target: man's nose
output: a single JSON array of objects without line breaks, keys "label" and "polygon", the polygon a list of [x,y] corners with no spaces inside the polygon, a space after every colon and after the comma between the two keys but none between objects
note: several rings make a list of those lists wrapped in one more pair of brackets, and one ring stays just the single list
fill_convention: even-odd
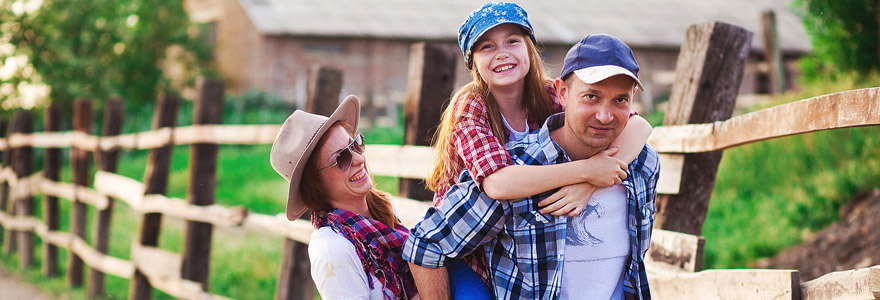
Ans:
[{"label": "man's nose", "polygon": [[608,124],[612,122],[614,118],[613,114],[612,114],[610,109],[605,105],[600,105],[600,106],[597,113],[596,114],[596,118],[603,124]]}]

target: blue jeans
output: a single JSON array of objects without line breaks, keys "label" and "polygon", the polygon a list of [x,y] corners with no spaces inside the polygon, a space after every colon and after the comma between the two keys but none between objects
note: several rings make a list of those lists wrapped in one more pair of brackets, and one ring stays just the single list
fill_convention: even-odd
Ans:
[{"label": "blue jeans", "polygon": [[450,259],[446,261],[446,265],[450,280],[450,291],[452,300],[485,300],[494,299],[493,293],[489,287],[482,280],[479,275],[468,266],[464,261],[457,259]]}]

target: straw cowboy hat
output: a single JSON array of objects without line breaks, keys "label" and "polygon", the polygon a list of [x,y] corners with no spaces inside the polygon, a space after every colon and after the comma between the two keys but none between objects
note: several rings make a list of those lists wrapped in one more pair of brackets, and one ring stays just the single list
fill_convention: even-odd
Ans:
[{"label": "straw cowboy hat", "polygon": [[[306,209],[299,191],[300,183],[305,166],[318,141],[336,121],[342,121],[350,124],[353,128],[357,128],[359,117],[359,99],[353,95],[349,95],[341,103],[333,113],[328,117],[297,110],[284,122],[276,137],[270,152],[270,162],[273,168],[283,177],[290,182],[286,213],[288,220],[295,220],[304,213]],[[313,173],[306,176],[315,176]]]}]

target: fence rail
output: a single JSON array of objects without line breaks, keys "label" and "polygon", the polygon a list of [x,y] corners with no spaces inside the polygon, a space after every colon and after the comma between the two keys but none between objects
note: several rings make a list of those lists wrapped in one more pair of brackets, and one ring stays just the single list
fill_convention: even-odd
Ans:
[{"label": "fence rail", "polygon": [[[207,292],[206,261],[197,261],[211,256],[192,252],[210,252],[210,248],[193,248],[193,244],[210,245],[212,228],[244,227],[286,238],[275,299],[310,299],[314,296],[305,248],[313,228],[307,220],[288,221],[283,212],[276,215],[253,214],[242,208],[212,204],[215,173],[217,145],[271,145],[281,125],[218,125],[219,117],[209,115],[222,109],[222,84],[200,80],[194,126],[175,127],[177,97],[160,95],[152,131],[127,134],[105,130],[102,136],[91,135],[91,112],[86,101],[77,101],[74,131],[58,132],[59,119],[47,119],[46,132],[31,133],[30,114],[18,113],[0,147],[6,165],[0,169],[0,192],[0,223],[5,255],[19,250],[23,267],[32,263],[33,235],[41,236],[45,244],[68,249],[72,256],[68,277],[71,285],[81,285],[81,271],[73,270],[79,260],[93,270],[88,297],[100,296],[103,282],[93,283],[105,273],[132,280],[131,299],[148,299],[151,286],[183,299],[226,299]],[[880,88],[855,90],[807,99],[729,118],[744,64],[742,49],[747,48],[752,34],[740,28],[719,22],[709,22],[689,27],[676,70],[676,81],[665,126],[656,127],[648,142],[661,153],[661,172],[658,192],[675,198],[658,198],[658,215],[646,263],[655,299],[704,298],[766,298],[779,299],[880,298],[880,267],[832,273],[800,285],[796,270],[702,270],[704,239],[699,236],[720,154],[723,149],[779,137],[837,128],[880,125]],[[402,178],[401,193],[415,199],[424,194],[417,182],[428,174],[434,149],[423,145],[434,120],[439,120],[440,101],[427,101],[424,95],[448,95],[451,82],[424,79],[448,71],[448,57],[455,57],[455,49],[431,44],[416,44],[413,48],[411,83],[408,87],[406,145],[368,145],[366,155],[372,174]],[[122,201],[142,218],[137,241],[132,245],[129,260],[106,255],[108,220],[115,201]],[[164,196],[171,151],[175,145],[191,145],[191,159],[204,167],[190,174],[191,186],[207,187],[208,193],[189,194],[186,200]],[[307,108],[327,116],[335,107],[341,85],[341,71],[315,66],[310,72]],[[116,174],[111,153],[121,149],[151,150],[143,182]],[[162,250],[157,246],[162,215],[186,220],[187,234],[183,255]],[[421,219],[430,204],[405,197],[391,197],[405,226],[411,227]],[[52,197],[74,202],[71,233],[57,231],[57,208]],[[89,245],[83,238],[86,205],[94,207],[100,212],[96,245]],[[61,148],[70,148],[74,183],[57,181]],[[33,147],[46,149],[46,167],[40,172],[31,171]],[[32,195],[46,195],[44,221],[33,217]],[[104,123],[121,122],[121,101],[114,100],[105,114],[119,117],[116,122],[106,118]],[[51,276],[56,253],[44,250],[44,274]],[[91,151],[101,166],[92,178],[88,177]],[[47,116],[61,116],[57,107],[50,107]]]}]

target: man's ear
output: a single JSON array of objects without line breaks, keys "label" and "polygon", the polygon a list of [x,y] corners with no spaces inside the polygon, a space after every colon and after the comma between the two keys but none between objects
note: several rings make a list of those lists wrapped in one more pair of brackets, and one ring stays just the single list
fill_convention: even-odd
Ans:
[{"label": "man's ear", "polygon": [[560,99],[560,103],[563,107],[563,108],[567,107],[567,99],[566,99],[568,91],[568,87],[565,81],[560,78],[556,78],[554,81],[555,86],[557,91],[557,95]]}]

